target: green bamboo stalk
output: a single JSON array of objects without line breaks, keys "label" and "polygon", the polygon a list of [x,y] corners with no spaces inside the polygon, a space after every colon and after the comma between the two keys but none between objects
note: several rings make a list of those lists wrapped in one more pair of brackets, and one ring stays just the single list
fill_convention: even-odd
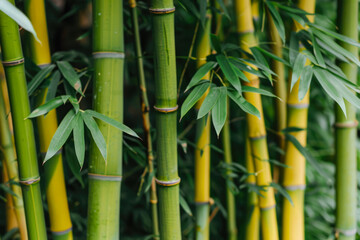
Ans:
[{"label": "green bamboo stalk", "polygon": [[[348,101],[346,104],[347,119],[338,105],[335,106],[336,120],[335,126],[336,128],[335,132],[336,164],[336,221],[335,228],[336,238],[340,240],[353,240],[356,238],[357,218],[356,214],[357,198],[357,170],[356,165],[357,158],[356,147],[357,131],[356,110]],[[339,32],[357,42],[358,40],[358,1],[354,0],[338,0],[338,22]],[[356,84],[357,80],[357,66],[353,63],[348,63],[340,62],[339,66],[350,81]],[[353,54],[358,57],[358,51],[357,47],[344,43],[338,43],[344,48]]]},{"label": "green bamboo stalk", "polygon": [[177,152],[177,92],[176,69],[174,22],[174,5],[172,0],[152,0],[150,11],[153,15],[154,56],[155,87],[156,91],[155,100],[157,139],[157,148],[158,164],[157,179],[159,198],[159,208],[160,238],[172,240],[181,239],[181,232],[179,200],[179,185],[180,179],[178,175]]},{"label": "green bamboo stalk", "polygon": [[[19,175],[24,199],[26,219],[28,230],[28,235],[30,240],[40,240],[47,239],[42,202],[40,188],[40,180],[37,162],[37,158],[33,128],[31,120],[25,118],[30,114],[30,108],[25,77],[24,60],[22,51],[18,25],[4,13],[0,12],[0,42],[3,52],[3,64],[5,68],[6,79],[8,84],[15,136],[15,143],[19,166]],[[14,0],[10,0],[11,3],[14,4]]]},{"label": "green bamboo stalk", "polygon": [[[229,187],[226,188],[227,206],[227,213],[228,217],[227,221],[228,239],[231,240],[236,240],[237,238],[237,234],[238,232],[236,224],[236,212],[235,197],[229,188]],[[227,119],[223,128],[222,139],[223,143],[224,155],[224,159],[227,164],[231,164],[232,162],[231,145],[230,128],[229,119],[230,115],[228,113]],[[227,174],[231,175],[231,170],[228,170]]]},{"label": "green bamboo stalk", "polygon": [[[140,38],[140,34],[138,22],[138,16],[136,4],[136,0],[129,0],[129,4],[131,8],[132,20],[134,32],[135,49],[137,60],[139,88],[140,88],[140,96],[142,113],[143,125],[144,130],[147,149],[148,169],[148,174],[151,175],[154,169],[153,162],[154,158],[153,153],[150,118],[149,115],[149,111],[150,109],[148,100],[143,63],[141,44]],[[156,190],[155,178],[153,178],[150,189],[150,201],[152,212],[152,221],[153,233],[154,239],[159,239],[158,207],[157,204],[158,202]]]},{"label": "green bamboo stalk", "polygon": [[[114,0],[102,1],[104,0],[93,0],[93,46],[94,68],[94,95],[93,106],[94,110],[109,117],[121,122],[123,121],[123,75],[124,53],[122,1]],[[103,135],[106,142],[107,152],[107,159],[104,159],[93,141],[91,143],[90,150],[89,175],[89,191],[88,222],[87,239],[91,240],[110,239],[119,239],[120,194],[122,174],[122,132],[111,125],[99,121],[98,126]]]}]

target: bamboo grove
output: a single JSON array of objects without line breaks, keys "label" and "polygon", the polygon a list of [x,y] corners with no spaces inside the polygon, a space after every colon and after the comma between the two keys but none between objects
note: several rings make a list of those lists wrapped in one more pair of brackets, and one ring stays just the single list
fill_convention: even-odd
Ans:
[{"label": "bamboo grove", "polygon": [[358,174],[360,167],[360,142],[358,137],[359,81],[359,1],[353,0],[195,0],[153,0],[149,1],[89,0],[68,1],[64,0],[0,0],[0,148],[1,152],[0,215],[0,239],[42,240],[47,239],[155,239],[170,240],[177,239],[282,240],[329,239],[354,240],[360,237]]}]

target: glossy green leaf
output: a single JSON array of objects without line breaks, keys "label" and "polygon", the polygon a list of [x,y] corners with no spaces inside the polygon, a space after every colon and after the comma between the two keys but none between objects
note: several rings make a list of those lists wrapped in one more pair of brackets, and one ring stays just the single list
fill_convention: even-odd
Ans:
[{"label": "glossy green leaf", "polygon": [[58,85],[60,81],[61,77],[60,72],[57,70],[52,74],[46,97],[46,102],[50,101],[51,99],[55,98]]},{"label": "glossy green leaf", "polygon": [[259,71],[253,68],[247,64],[242,61],[246,61],[245,60],[240,58],[228,57],[229,61],[229,62],[242,71],[250,73],[261,78],[265,78],[265,76]]},{"label": "glossy green leaf", "polygon": [[101,120],[117,128],[123,132],[132,136],[139,138],[139,137],[136,132],[135,132],[124,124],[116,120],[102,114],[92,110],[86,110],[85,112],[91,116]]},{"label": "glossy green leaf", "polygon": [[55,65],[54,64],[50,64],[39,71],[29,83],[27,87],[28,87],[28,94],[29,96],[32,95],[37,88],[46,78],[51,72],[55,67]]},{"label": "glossy green leaf", "polygon": [[193,87],[200,82],[205,75],[212,69],[216,67],[218,64],[215,62],[210,61],[210,62],[205,63],[204,65],[200,67],[191,79],[190,82],[186,88],[185,92],[189,90],[189,89]]},{"label": "glossy green leaf", "polygon": [[74,109],[76,114],[79,112],[80,108],[78,100],[74,97],[70,96],[69,101],[72,105]]},{"label": "glossy green leaf", "polygon": [[210,86],[210,83],[204,83],[195,87],[188,96],[183,103],[181,107],[181,115],[180,119],[193,107],[204,94]]},{"label": "glossy green leaf", "polygon": [[27,118],[32,118],[40,116],[47,113],[52,110],[64,104],[68,100],[70,96],[66,95],[64,96],[60,96],[53,99],[47,102],[34,110]]},{"label": "glossy green leaf", "polygon": [[203,102],[199,110],[197,117],[197,119],[199,119],[203,117],[212,110],[220,95],[220,88],[218,87],[212,87]]},{"label": "glossy green leaf", "polygon": [[283,43],[285,43],[285,29],[284,24],[280,15],[271,1],[265,1],[266,4],[268,8],[275,25],[276,28]]},{"label": "glossy green leaf", "polygon": [[245,74],[238,68],[233,64],[234,63],[229,62],[233,70],[237,76],[239,78],[246,82],[250,82],[247,78]]},{"label": "glossy green leaf", "polygon": [[298,96],[299,101],[303,100],[310,87],[311,82],[313,74],[313,70],[311,66],[305,66],[305,67],[301,74],[300,79],[299,87]]},{"label": "glossy green leaf", "polygon": [[300,53],[301,54],[298,54],[294,62],[292,74],[291,81],[290,92],[291,92],[294,86],[299,79],[303,70],[304,70],[306,61],[306,56]]},{"label": "glossy green leaf", "polygon": [[75,152],[81,169],[83,167],[85,155],[85,140],[84,125],[81,113],[77,113],[76,116],[74,124],[73,131],[74,140]]},{"label": "glossy green leaf", "polygon": [[284,64],[285,65],[290,67],[289,61],[288,63],[285,59],[281,58],[274,54],[262,48],[258,47],[253,47],[256,48],[260,51],[265,55],[278,61]]},{"label": "glossy green leaf", "polygon": [[84,120],[85,124],[90,131],[90,132],[95,143],[99,150],[105,161],[106,163],[107,159],[107,154],[106,143],[102,133],[101,132],[96,122],[93,118],[87,111],[90,111],[88,110],[84,112],[81,112],[83,120]]},{"label": "glossy green leaf", "polygon": [[179,195],[180,199],[180,205],[185,212],[190,216],[193,216],[192,212],[188,204],[182,195],[181,194]]},{"label": "glossy green leaf", "polygon": [[222,54],[220,54],[216,56],[216,59],[219,64],[220,67],[228,82],[241,94],[241,84],[239,79],[233,69],[228,59]]},{"label": "glossy green leaf", "polygon": [[81,83],[79,76],[69,62],[63,61],[56,61],[57,65],[60,71],[64,77],[73,88],[83,96]]},{"label": "glossy green leaf", "polygon": [[315,38],[314,34],[311,33],[312,42],[314,51],[314,54],[317,60],[318,64],[322,67],[326,67],[325,64],[325,62],[321,52],[321,50]]},{"label": "glossy green leaf", "polygon": [[60,149],[64,144],[70,135],[73,129],[73,127],[76,116],[73,110],[70,110],[61,122],[53,137],[51,141],[43,163],[43,164],[55,155]]},{"label": "glossy green leaf", "polygon": [[260,113],[258,109],[250,103],[243,97],[235,91],[227,91],[228,95],[241,109],[247,113],[251,114],[259,118],[260,120]]},{"label": "glossy green leaf", "polygon": [[226,87],[220,87],[218,100],[217,101],[214,106],[212,110],[212,121],[218,137],[226,121],[227,115],[227,92]]},{"label": "glossy green leaf", "polygon": [[26,30],[32,34],[37,41],[41,43],[37,36],[37,35],[33,26],[31,22],[25,14],[23,13],[11,3],[9,1],[5,0],[0,0],[0,11],[4,12],[7,15],[12,19],[19,25]]},{"label": "glossy green leaf", "polygon": [[242,89],[243,92],[249,92],[258,93],[265,96],[274,97],[282,101],[283,101],[283,100],[274,94],[266,90],[262,89],[249,86],[243,86]]}]

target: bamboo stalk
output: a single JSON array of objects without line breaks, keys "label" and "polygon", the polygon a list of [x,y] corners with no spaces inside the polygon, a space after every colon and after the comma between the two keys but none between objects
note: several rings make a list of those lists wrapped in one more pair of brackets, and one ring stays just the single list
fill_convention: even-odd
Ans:
[{"label": "bamboo stalk", "polygon": [[180,179],[178,175],[177,152],[177,90],[176,71],[174,21],[174,6],[172,0],[152,0],[150,11],[153,17],[154,59],[155,85],[155,102],[156,118],[158,166],[157,177],[159,200],[159,207],[160,239],[181,239],[180,215],[179,202],[179,187]]},{"label": "bamboo stalk", "polygon": [[[236,212],[235,197],[229,188],[227,187],[226,191],[227,207],[227,212],[228,218],[227,225],[228,239],[231,240],[235,240],[239,238],[237,238],[238,232],[236,224]],[[229,122],[230,114],[228,114],[227,119],[224,126],[222,136],[223,145],[224,153],[224,159],[227,164],[232,164],[231,143],[230,126]],[[228,170],[227,174],[231,175],[231,170]]]},{"label": "bamboo stalk", "polygon": [[[19,227],[16,214],[15,213],[15,209],[12,196],[10,193],[6,193],[6,231],[8,232]],[[2,168],[3,174],[3,184],[7,184],[8,186],[9,179],[6,166],[5,165],[5,159],[3,159],[3,170]],[[24,218],[25,220],[25,216],[24,214]]]},{"label": "bamboo stalk", "polygon": [[[67,199],[64,176],[63,169],[62,155],[60,152],[44,165],[45,169],[46,193],[50,218],[50,228],[54,239],[73,239],[72,234],[72,226]],[[30,47],[31,59],[41,68],[45,67],[51,63],[50,51],[48,37],[45,11],[44,0],[29,0],[25,2],[25,12],[34,26],[41,44],[34,39],[31,35],[29,41]],[[45,117],[41,116],[37,118],[40,146],[40,150],[42,154],[45,154],[52,138],[55,133],[58,126],[56,110],[52,110]],[[41,92],[37,98],[39,105],[45,103],[47,88]]]},{"label": "bamboo stalk", "polygon": [[[248,133],[250,141],[252,155],[254,162],[255,169],[257,173],[256,181],[258,186],[265,186],[264,191],[260,191],[263,196],[259,198],[259,203],[261,211],[261,229],[263,240],[278,240],[278,232],[275,206],[276,206],[273,187],[269,186],[272,181],[270,165],[268,161],[269,158],[266,137],[266,133],[262,105],[261,96],[256,93],[244,93],[244,97],[260,111],[261,118],[259,119],[255,116],[248,114],[246,115],[248,124]],[[254,27],[252,19],[251,7],[250,0],[237,0],[235,3],[235,9],[237,17],[237,33],[238,31],[241,46],[245,51],[249,51],[249,47],[256,45],[256,39],[254,35]],[[244,72],[250,81],[248,85],[254,87],[259,88],[259,79],[257,76]]]},{"label": "bamboo stalk", "polygon": [[[141,46],[139,26],[138,23],[138,15],[137,11],[136,0],[129,0],[129,4],[131,8],[132,20],[134,32],[134,39],[136,47],[135,49],[136,51],[138,73],[138,77],[140,92],[140,96],[142,115],[144,134],[145,132],[145,140],[147,149],[148,171],[149,176],[154,172],[154,168],[153,159],[154,161],[153,150],[151,132],[151,127],[149,113],[150,109],[147,95],[147,91],[144,71]],[[152,223],[154,239],[159,239],[158,207],[157,204],[158,202],[156,189],[155,178],[153,177],[150,189],[150,201],[152,212]]]},{"label": "bamboo stalk", "polygon": [[[278,133],[277,139],[278,147],[285,151],[285,138],[281,131],[286,128],[287,111],[286,107],[287,91],[285,77],[285,73],[284,64],[276,60],[271,59],[271,68],[273,72],[277,75],[273,77],[274,87],[274,94],[281,99],[275,99],[276,124],[275,128]],[[270,14],[268,8],[266,12],[268,23],[268,37],[271,43],[270,46],[272,53],[281,58],[283,57],[282,50],[282,42],[279,34],[277,30],[274,22]],[[278,166],[274,166],[273,171],[273,178],[274,182],[279,182],[280,173],[280,169]],[[280,156],[280,161],[283,162],[283,156]]]},{"label": "bamboo stalk", "polygon": [[[289,167],[284,169],[283,184],[294,204],[293,207],[290,202],[286,200],[283,201],[282,230],[282,240],[302,240],[305,238],[304,234],[304,192],[306,184],[305,171],[306,162],[305,158],[289,140],[286,144],[285,158],[284,163]],[[301,102],[298,98],[299,80],[288,95],[287,104],[287,127],[293,127],[305,129],[307,128],[307,122],[309,99],[309,91]],[[315,0],[299,0],[298,7],[310,13],[314,13],[315,7]],[[291,133],[300,143],[302,146],[306,146],[306,138],[307,132],[304,130],[292,133]],[[296,31],[300,29],[300,25],[296,23],[295,24]],[[309,16],[309,21],[314,21],[314,16]]]},{"label": "bamboo stalk", "polygon": [[[20,181],[24,198],[26,221],[28,229],[28,233],[29,239],[40,240],[47,239],[42,202],[40,190],[40,180],[38,168],[33,128],[31,120],[25,118],[30,114],[30,108],[26,84],[24,64],[18,25],[4,13],[0,13],[0,41],[3,51],[3,64],[5,68],[6,79],[8,84],[15,136],[15,141],[18,160]],[[9,1],[14,4],[13,0]]]},{"label": "bamboo stalk", "polygon": [[[196,138],[195,161],[195,193],[196,215],[196,240],[205,240],[209,239],[209,214],[210,208],[209,204],[210,198],[210,140],[211,136],[210,132],[211,126],[210,121],[210,117],[199,119],[196,124]],[[211,52],[210,38],[211,28],[211,15],[209,12],[206,17],[206,22],[204,28],[201,26],[200,32],[198,38],[196,53],[197,63],[197,68],[199,68],[206,63],[206,58]],[[195,107],[198,112],[202,103],[208,93],[208,90],[198,102]],[[202,79],[209,79],[210,75],[209,73]]]},{"label": "bamboo stalk", "polygon": [[[94,68],[94,95],[93,106],[94,110],[120,122],[123,122],[123,73],[124,55],[123,24],[122,1],[114,0],[105,1],[99,0],[93,0],[93,46]],[[90,150],[89,175],[89,191],[88,222],[87,239],[119,239],[120,192],[122,175],[122,132],[108,124],[102,122],[98,122],[98,126],[102,133],[106,142],[107,152],[107,159],[104,159],[92,140]],[[110,176],[117,176],[116,178]]]},{"label": "bamboo stalk", "polygon": [[[340,240],[352,240],[356,239],[357,218],[355,209],[357,205],[357,158],[356,141],[357,137],[356,118],[356,110],[350,103],[346,102],[347,119],[340,108],[336,105],[335,110],[336,118],[335,129],[336,169],[336,217],[335,230],[336,238]],[[358,1],[354,0],[338,0],[338,25],[340,33],[358,42]],[[342,70],[350,81],[356,84],[357,80],[357,65],[353,64],[340,62],[339,65]],[[340,45],[353,54],[358,57],[358,51],[357,47],[341,42]]]},{"label": "bamboo stalk", "polygon": [[[253,191],[248,194],[247,204],[248,208],[248,209],[246,221],[246,232],[245,239],[248,240],[259,240],[260,238],[260,212],[259,201],[257,193]],[[247,136],[246,143],[246,165],[248,173],[255,174],[254,161],[252,157],[251,147],[249,138]],[[256,185],[256,179],[255,175],[250,175],[247,179],[247,183],[250,185]]]}]

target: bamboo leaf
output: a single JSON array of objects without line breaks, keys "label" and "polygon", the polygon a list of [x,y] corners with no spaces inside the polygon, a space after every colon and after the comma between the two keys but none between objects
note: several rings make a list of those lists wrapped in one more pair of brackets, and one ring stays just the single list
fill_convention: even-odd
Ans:
[{"label": "bamboo leaf", "polygon": [[99,150],[105,161],[106,163],[107,161],[106,143],[102,133],[101,132],[96,122],[93,118],[88,112],[90,110],[88,110],[84,112],[81,112],[83,120],[84,120],[85,124],[90,131],[90,132],[95,143]]},{"label": "bamboo leaf", "polygon": [[273,182],[272,183],[271,181],[270,186],[274,188],[284,197],[290,202],[293,207],[294,205],[294,204],[290,196],[286,190],[279,185]]},{"label": "bamboo leaf", "polygon": [[261,78],[265,78],[265,77],[260,71],[256,70],[247,64],[242,61],[249,61],[240,58],[228,57],[229,58],[229,62],[235,66],[236,67],[245,72],[249,72],[250,73]]},{"label": "bamboo leaf", "polygon": [[37,36],[37,35],[33,26],[31,22],[25,14],[23,13],[11,3],[9,1],[5,0],[0,0],[0,11],[4,12],[7,15],[12,19],[19,25],[26,30],[31,33],[38,42],[41,43]]},{"label": "bamboo leaf", "polygon": [[298,54],[294,62],[292,74],[291,81],[290,92],[291,92],[294,86],[299,79],[301,74],[304,69],[304,67],[306,60],[306,56],[302,54]]},{"label": "bamboo leaf", "polygon": [[192,212],[188,204],[182,195],[180,193],[179,197],[180,195],[180,204],[182,208],[189,216],[193,216]]},{"label": "bamboo leaf", "polygon": [[242,89],[243,92],[249,92],[258,93],[265,96],[274,97],[282,101],[283,101],[283,100],[274,94],[266,90],[262,89],[249,86],[243,86]]},{"label": "bamboo leaf", "polygon": [[28,94],[29,96],[33,94],[36,89],[46,78],[49,74],[55,67],[55,65],[54,64],[50,64],[39,71],[29,83],[27,87],[28,87]]},{"label": "bamboo leaf", "polygon": [[85,155],[85,140],[84,125],[81,113],[77,113],[76,116],[74,124],[73,132],[74,140],[75,152],[80,166],[80,170],[83,167]]},{"label": "bamboo leaf", "polygon": [[305,67],[301,74],[300,79],[299,87],[298,96],[299,101],[303,100],[310,87],[311,82],[313,74],[313,70],[311,66],[305,66]]},{"label": "bamboo leaf", "polygon": [[226,78],[233,87],[241,94],[241,84],[239,79],[233,69],[228,59],[222,54],[220,54],[216,56],[216,59],[219,64],[220,67]]},{"label": "bamboo leaf", "polygon": [[299,41],[296,36],[296,33],[292,32],[291,31],[289,54],[289,58],[291,66],[293,66],[296,58],[299,53]]},{"label": "bamboo leaf", "polygon": [[203,117],[212,110],[212,109],[216,103],[220,95],[220,87],[212,87],[203,102],[199,110],[197,117],[197,119],[199,119]]},{"label": "bamboo leaf", "polygon": [[78,100],[74,97],[70,96],[69,101],[72,105],[74,109],[76,114],[79,112],[80,108]]},{"label": "bamboo leaf", "polygon": [[193,14],[196,18],[200,20],[200,14],[198,10],[192,1],[188,0],[182,0],[180,1],[180,0],[178,1],[181,6],[187,11]]},{"label": "bamboo leaf", "polygon": [[212,121],[218,137],[226,121],[227,115],[227,92],[226,87],[221,87],[219,91],[219,96],[217,101],[214,106],[212,110]]},{"label": "bamboo leaf", "polygon": [[70,64],[69,62],[63,61],[57,61],[57,66],[58,66],[60,71],[64,77],[73,88],[82,95],[83,95],[82,90],[81,82],[78,75]]},{"label": "bamboo leaf", "polygon": [[225,16],[230,20],[231,20],[230,16],[227,10],[223,0],[216,0],[219,4],[224,13]]},{"label": "bamboo leaf", "polygon": [[46,102],[50,101],[51,99],[55,98],[57,89],[61,76],[59,71],[57,70],[52,74],[51,78],[50,85],[49,85],[46,97]]},{"label": "bamboo leaf", "polygon": [[317,42],[313,33],[311,32],[312,43],[313,45],[314,54],[320,66],[325,68],[326,67],[324,59],[321,53],[320,47],[319,46]]},{"label": "bamboo leaf", "polygon": [[253,47],[256,48],[260,51],[265,55],[278,61],[284,64],[289,67],[290,67],[289,61],[288,63],[285,59],[283,59],[272,53],[264,49],[257,46],[258,47]]},{"label": "bamboo leaf", "polygon": [[180,121],[186,113],[193,107],[204,94],[210,86],[210,83],[208,82],[204,82],[206,83],[201,84],[193,89],[183,103],[181,107],[181,114]]},{"label": "bamboo leaf", "polygon": [[278,31],[279,35],[282,40],[283,43],[285,43],[285,29],[284,24],[280,15],[271,1],[265,1],[265,2],[268,7],[270,13],[274,22],[275,26]]},{"label": "bamboo leaf", "polygon": [[66,103],[70,96],[66,95],[64,96],[60,96],[53,99],[47,102],[34,110],[27,118],[34,118],[47,113],[52,110]]},{"label": "bamboo leaf", "polygon": [[200,21],[203,27],[204,26],[205,26],[206,17],[207,5],[207,1],[205,0],[197,0],[198,4],[199,2],[200,12],[199,10],[200,16]]},{"label": "bamboo leaf", "polygon": [[199,68],[190,81],[190,82],[186,88],[185,92],[189,90],[189,89],[193,87],[200,82],[203,78],[209,71],[217,66],[217,63],[211,61],[204,64],[204,65]]},{"label": "bamboo leaf", "polygon": [[232,63],[230,61],[229,63],[231,66],[233,70],[237,76],[239,78],[246,82],[250,82],[247,78],[245,74],[238,68]]},{"label": "bamboo leaf", "polygon": [[75,178],[80,184],[83,189],[85,188],[85,186],[84,182],[80,173],[81,169],[78,163],[74,149],[69,143],[66,143],[64,146],[65,154],[65,158],[66,162]]},{"label": "bamboo leaf", "polygon": [[227,91],[228,95],[241,109],[247,113],[251,114],[259,118],[260,120],[260,113],[258,109],[250,103],[246,101],[247,100],[235,91]]},{"label": "bamboo leaf", "polygon": [[51,141],[44,160],[43,164],[55,155],[65,143],[73,129],[74,119],[75,121],[75,115],[73,110],[70,110],[61,122],[53,137]]},{"label": "bamboo leaf", "polygon": [[212,49],[214,49],[217,53],[221,53],[222,51],[222,50],[219,39],[218,38],[215,34],[210,34],[210,37]]},{"label": "bamboo leaf", "polygon": [[129,135],[139,138],[139,137],[136,132],[135,132],[124,124],[116,120],[102,114],[92,110],[86,110],[85,112],[91,116],[101,120],[117,128],[123,132],[128,134]]}]

